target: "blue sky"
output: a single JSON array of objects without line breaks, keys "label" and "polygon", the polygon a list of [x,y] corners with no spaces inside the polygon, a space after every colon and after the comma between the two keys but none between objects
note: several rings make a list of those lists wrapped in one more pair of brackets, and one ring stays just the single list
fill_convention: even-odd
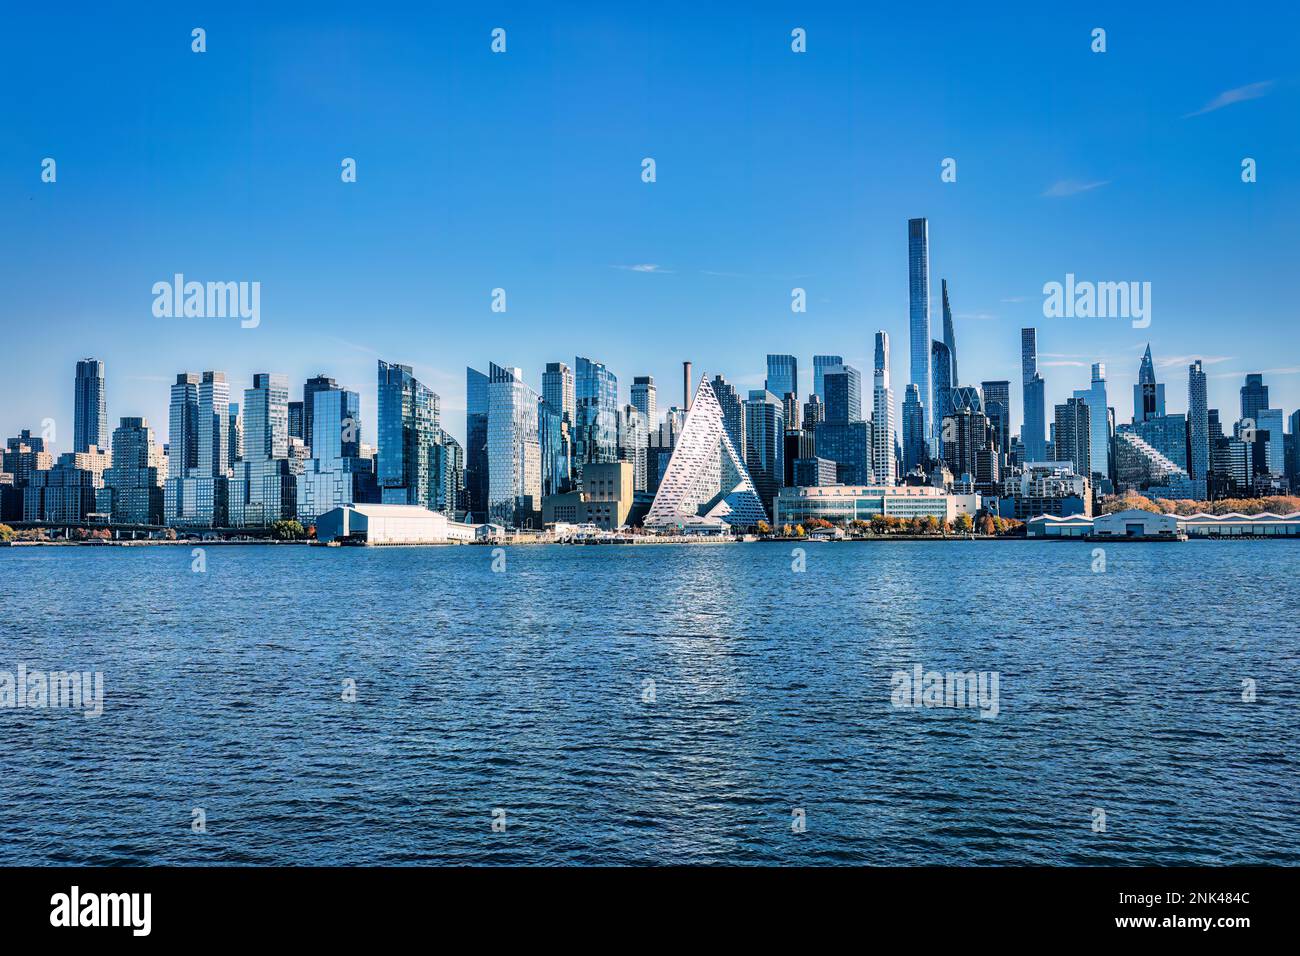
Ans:
[{"label": "blue sky", "polygon": [[[225,369],[239,391],[256,371],[330,375],[361,391],[366,438],[374,441],[375,358],[410,364],[442,396],[445,428],[464,437],[464,366],[519,365],[536,388],[545,362],[587,355],[611,366],[625,395],[634,374],[654,374],[662,408],[679,400],[681,360],[747,388],[762,384],[766,352],[796,353],[808,392],[813,353],[832,352],[869,371],[875,329],[891,333],[896,396],[907,382],[907,218],[929,216],[935,331],[940,277],[950,280],[963,382],[1019,377],[1019,328],[1036,325],[1049,406],[1087,384],[1089,363],[1105,360],[1119,420],[1127,421],[1141,352],[1149,339],[1173,411],[1186,409],[1186,362],[1206,360],[1211,404],[1235,419],[1242,374],[1263,370],[1274,407],[1300,405],[1295,279],[1300,211],[1296,14],[1283,5],[1180,5],[1172,16],[1127,4],[968,6],[833,4],[524,4],[276,7],[226,3],[84,10],[58,20],[31,6],[10,13],[0,48],[5,123],[0,124],[0,436],[55,418],[61,451],[70,445],[73,363],[90,354],[107,362],[109,418],[145,414],[164,441],[168,384],[179,370]],[[246,330],[230,319],[155,319],[150,287],[179,271],[191,279],[260,281],[261,326]],[[1070,272],[1082,279],[1152,282],[1152,326],[1137,331],[1124,319],[1044,319],[1042,286]],[[807,29],[808,53],[790,52],[791,28]],[[789,311],[793,286],[807,288],[808,312]],[[492,28],[507,29],[507,53],[489,52]],[[342,157],[357,159],[358,182],[340,182]],[[39,181],[44,156],[58,160],[56,184]],[[190,30],[206,28],[208,52],[191,53]],[[1258,183],[1240,182],[1245,156],[1258,160]],[[507,289],[508,312],[489,311],[494,287]],[[1107,29],[1107,52],[1090,52],[1092,28]],[[944,157],[957,159],[957,182],[939,181]],[[656,159],[657,183],[641,182],[641,159]]]}]

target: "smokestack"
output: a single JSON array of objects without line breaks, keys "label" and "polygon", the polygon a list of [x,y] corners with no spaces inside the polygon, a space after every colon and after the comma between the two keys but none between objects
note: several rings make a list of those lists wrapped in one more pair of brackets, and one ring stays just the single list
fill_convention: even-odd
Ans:
[{"label": "smokestack", "polygon": [[691,408],[692,393],[691,386],[691,381],[692,363],[684,360],[683,365],[684,408],[688,413]]}]

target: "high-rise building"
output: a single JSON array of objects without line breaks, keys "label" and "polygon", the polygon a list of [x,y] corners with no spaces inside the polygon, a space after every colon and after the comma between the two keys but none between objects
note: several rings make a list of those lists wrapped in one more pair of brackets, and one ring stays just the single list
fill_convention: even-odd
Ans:
[{"label": "high-rise building", "polygon": [[983,408],[993,432],[996,447],[1003,462],[1007,462],[1010,451],[1011,420],[1010,407],[1010,383],[1006,380],[984,381],[981,386]]},{"label": "high-rise building", "polygon": [[546,400],[544,391],[538,410],[538,434],[542,493],[544,498],[569,492],[571,462],[567,428],[562,411]]},{"label": "high-rise building", "polygon": [[[910,383],[918,386],[918,401],[923,402],[930,401],[932,395],[931,372],[931,350],[929,285],[928,219],[915,218],[908,221],[909,251],[909,313]],[[923,440],[928,448],[935,430],[934,408],[931,408],[924,426]],[[904,455],[908,455],[905,442]],[[905,431],[907,426],[905,414]]]},{"label": "high-rise building", "polygon": [[747,462],[746,469],[765,511],[770,517],[774,498],[782,486],[784,477],[784,441],[785,425],[783,404],[769,390],[750,390],[745,406]]},{"label": "high-rise building", "polygon": [[1285,475],[1284,413],[1283,409],[1259,408],[1254,412],[1256,443],[1263,443],[1263,467],[1257,471],[1271,478],[1281,478]]},{"label": "high-rise building", "polygon": [[466,432],[465,461],[465,485],[467,520],[474,522],[487,521],[489,466],[487,451],[487,437],[489,381],[488,376],[472,368],[466,368]]},{"label": "high-rise building", "polygon": [[745,419],[745,405],[738,392],[722,375],[718,373],[710,384],[717,402],[722,411],[724,426],[736,452],[743,462],[746,452]]},{"label": "high-rise building", "polygon": [[[306,380],[303,387],[303,398],[301,408],[301,422],[300,431],[295,434],[302,439],[315,456],[313,444],[314,428],[314,395],[321,391],[337,391],[339,387],[335,379],[319,374]],[[291,427],[289,435],[295,435]]]},{"label": "high-rise building", "polygon": [[[647,529],[668,530],[690,527],[751,527],[767,517],[745,463],[740,457],[728,434],[716,395],[717,386],[701,380],[645,521]],[[780,416],[780,404],[768,393],[761,392],[766,413],[762,416],[768,427],[763,430],[764,445],[770,437],[780,444],[781,422],[771,420]]]},{"label": "high-rise building", "polygon": [[765,389],[781,401],[787,393],[798,395],[798,375],[797,360],[793,355],[775,354],[767,354],[767,375],[765,381]]},{"label": "high-rise building", "polygon": [[243,432],[242,417],[239,403],[231,402],[228,407],[228,462],[232,467],[243,458]]},{"label": "high-rise building", "polygon": [[931,346],[932,361],[931,376],[932,387],[931,404],[936,413],[933,417],[934,435],[936,446],[943,441],[942,430],[945,422],[951,415],[955,408],[953,394],[955,383],[951,378],[952,367],[951,356],[945,343],[935,340]]},{"label": "high-rise building", "polygon": [[[1074,390],[1073,397],[1087,403],[1091,433],[1088,454],[1095,488],[1099,479],[1108,480],[1110,472],[1109,456],[1110,436],[1105,370],[1104,363],[1094,363],[1091,368],[1091,381],[1088,390]],[[1058,446],[1057,458],[1064,461]]]},{"label": "high-rise building", "polygon": [[1030,462],[1047,460],[1045,400],[1045,383],[1037,369],[1036,328],[1022,328],[1021,333],[1023,402],[1023,422],[1021,432],[1021,440],[1026,461]]},{"label": "high-rise building", "polygon": [[[649,431],[647,419],[635,405],[623,405],[620,410],[618,418],[619,460],[632,465],[632,491],[644,492],[647,490],[647,466],[649,451]],[[590,490],[587,489],[590,501]]]},{"label": "high-rise building", "polygon": [[[252,387],[244,391],[243,413],[244,427],[244,457],[229,484],[228,505],[228,523],[235,527],[263,527],[298,516],[297,492],[299,473],[305,469],[305,459],[290,456],[290,441],[288,425],[289,386],[286,375],[270,373],[254,373]],[[321,437],[332,442],[333,423]],[[339,425],[340,440],[348,424]],[[314,404],[317,410],[327,407],[326,403]],[[357,440],[352,446],[354,450],[360,446]]]},{"label": "high-rise building", "polygon": [[814,393],[804,405],[803,430],[810,433],[814,432],[816,428],[826,417],[826,410],[824,401],[820,395]]},{"label": "high-rise building", "polygon": [[1269,406],[1269,393],[1268,386],[1263,383],[1261,373],[1248,373],[1245,378],[1245,383],[1240,390],[1241,416],[1242,420],[1256,420],[1259,411]]},{"label": "high-rise building", "polygon": [[[230,390],[224,371],[205,371],[200,377],[187,372],[178,376],[171,389],[170,425],[169,442],[175,442],[176,456],[169,459],[164,490],[164,520],[171,525],[213,527],[226,525],[228,518],[228,480],[230,473]],[[193,465],[186,462],[192,449]]]},{"label": "high-rise building", "polygon": [[[863,420],[861,372],[853,366],[841,365],[823,370],[823,398],[825,402],[825,421],[829,423],[844,424]],[[802,416],[792,418],[787,414],[788,427],[798,427],[798,423]]]},{"label": "high-rise building", "polygon": [[313,391],[313,453],[296,478],[296,504],[298,520],[305,524],[335,508],[356,504],[379,503],[380,495],[371,460],[360,456],[361,441],[360,396],[356,392],[338,388],[330,388]]},{"label": "high-rise building", "polygon": [[168,450],[169,466],[168,477],[183,477],[198,466],[198,443],[199,425],[198,392],[200,377],[197,373],[178,373],[170,392]]},{"label": "high-rise building", "polygon": [[542,399],[560,414],[563,422],[571,427],[575,421],[576,409],[576,398],[574,374],[572,369],[564,362],[548,362],[545,367],[542,378]]},{"label": "high-rise building", "polygon": [[948,349],[950,364],[950,380],[954,388],[960,384],[957,367],[957,353],[955,339],[955,331],[949,299],[946,279],[941,279],[942,316],[943,326],[943,343]]},{"label": "high-rise building", "polygon": [[88,358],[77,362],[74,392],[74,452],[87,452],[92,445],[103,451],[107,451],[108,437],[108,421],[106,412],[104,363],[98,359]]},{"label": "high-rise building", "polygon": [[926,411],[920,396],[920,384],[910,383],[906,386],[902,412],[902,457],[904,474],[909,474],[918,467],[924,468],[927,462],[927,454],[925,436]]},{"label": "high-rise building", "polygon": [[[487,448],[489,461],[488,472],[488,514],[490,522],[509,527],[540,527],[542,499],[541,460],[538,417],[539,395],[523,381],[521,370],[491,363],[489,369]],[[582,416],[581,384],[579,384],[578,413]],[[583,379],[580,365],[579,382]]]},{"label": "high-rise building", "polygon": [[378,443],[377,466],[378,482],[382,503],[424,506],[432,510],[438,505],[438,491],[433,472],[434,447],[441,437],[440,397],[416,378],[410,366],[393,364],[380,360],[378,364]]},{"label": "high-rise building", "polygon": [[576,418],[574,434],[574,465],[575,479],[581,484],[581,466],[591,462],[612,462],[618,460],[618,398],[617,377],[602,363],[579,356],[575,358],[576,374]]},{"label": "high-rise building", "polygon": [[631,403],[644,416],[649,428],[656,428],[659,422],[657,407],[657,395],[653,377],[647,375],[634,377],[631,392]]},{"label": "high-rise building", "polygon": [[825,396],[824,387],[824,372],[828,369],[840,366],[844,364],[842,356],[834,355],[813,355],[814,382],[812,394],[824,400]]},{"label": "high-rise building", "polygon": [[1207,379],[1201,359],[1189,364],[1188,405],[1189,409],[1187,426],[1188,440],[1188,473],[1192,479],[1209,480],[1211,452],[1207,391]]},{"label": "high-rise building", "polygon": [[288,438],[296,438],[306,443],[304,436],[305,425],[304,406],[303,401],[289,401],[288,406]]},{"label": "high-rise building", "polygon": [[1086,398],[1073,397],[1055,407],[1054,453],[1056,461],[1071,461],[1077,474],[1088,478],[1095,470],[1091,460],[1092,434],[1090,408]]},{"label": "high-rise building", "polygon": [[1165,392],[1163,384],[1157,383],[1150,346],[1148,343],[1140,366],[1138,383],[1134,385],[1134,412],[1133,423],[1138,424],[1144,422],[1151,418],[1165,416]]},{"label": "high-rise building", "polygon": [[164,519],[164,483],[168,478],[168,461],[155,441],[147,420],[139,417],[123,417],[112,435],[112,466],[104,472],[108,500],[106,504],[112,523],[160,525]]},{"label": "high-rise building", "polygon": [[875,482],[882,485],[893,485],[897,479],[895,450],[896,430],[893,394],[890,377],[890,350],[888,333],[881,329],[875,335],[873,382],[873,401],[871,425],[871,441],[872,471]]}]

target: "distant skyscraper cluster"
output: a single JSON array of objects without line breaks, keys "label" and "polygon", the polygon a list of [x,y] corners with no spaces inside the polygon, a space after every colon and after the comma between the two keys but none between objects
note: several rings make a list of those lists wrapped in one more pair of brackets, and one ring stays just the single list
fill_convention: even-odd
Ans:
[{"label": "distant skyscraper cluster", "polygon": [[1021,427],[1014,433],[1011,381],[963,384],[949,282],[940,279],[941,337],[931,335],[929,223],[919,217],[908,221],[908,382],[895,396],[889,333],[875,331],[870,381],[839,354],[813,354],[811,389],[802,392],[797,355],[768,353],[762,387],[742,392],[722,374],[696,377],[685,360],[680,403],[660,395],[652,375],[631,376],[628,402],[621,401],[618,375],[588,355],[546,364],[535,392],[522,369],[504,363],[466,369],[465,446],[443,428],[440,398],[404,364],[378,361],[375,446],[364,442],[360,394],[319,373],[294,390],[284,376],[259,371],[240,397],[221,370],[182,371],[170,385],[166,446],[144,418],[124,416],[109,434],[105,362],[91,357],[75,363],[73,450],[55,459],[45,437],[26,430],[6,442],[0,474],[0,520],[205,528],[262,528],[292,518],[307,524],[335,508],[361,504],[414,505],[478,523],[527,528],[553,522],[589,523],[612,530],[630,522],[662,530],[751,525],[793,514],[834,514],[851,503],[855,517],[894,507],[904,517],[944,513],[943,495],[967,496],[992,513],[1018,518],[1090,512],[1094,496],[1134,490],[1154,497],[1199,499],[1282,493],[1300,486],[1299,410],[1285,420],[1260,372],[1246,375],[1235,420],[1208,406],[1205,366],[1199,359],[1188,366],[1186,413],[1170,413],[1149,344],[1139,364],[1131,421],[1117,423],[1103,363],[1093,363],[1089,382],[1049,412],[1038,357],[1038,329],[1021,329]]}]

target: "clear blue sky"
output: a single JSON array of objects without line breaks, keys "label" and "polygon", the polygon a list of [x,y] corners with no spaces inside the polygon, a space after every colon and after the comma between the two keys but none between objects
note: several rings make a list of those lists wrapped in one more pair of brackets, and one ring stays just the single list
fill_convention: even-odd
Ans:
[{"label": "clear blue sky", "polygon": [[[255,371],[330,375],[361,391],[366,440],[374,442],[375,358],[407,363],[442,396],[445,428],[464,438],[464,366],[519,365],[536,388],[545,362],[585,354],[611,366],[625,396],[634,374],[654,374],[662,407],[679,401],[681,360],[750,388],[761,383],[766,352],[796,353],[808,393],[814,352],[838,353],[868,372],[875,329],[890,332],[897,397],[907,380],[907,218],[929,216],[936,333],[939,278],[950,280],[963,382],[1010,378],[1019,423],[1019,328],[1037,325],[1049,407],[1087,383],[1089,362],[1106,361],[1118,419],[1127,421],[1141,351],[1149,339],[1173,410],[1186,409],[1186,361],[1206,359],[1211,403],[1235,419],[1242,374],[1263,370],[1274,407],[1300,405],[1297,311],[1300,15],[1286,5],[1065,5],[683,4],[414,5],[312,4],[287,12],[272,4],[89,7],[58,17],[30,4],[10,10],[0,45],[0,329],[0,436],[56,418],[61,451],[70,447],[73,363],[85,355],[107,362],[109,418],[145,414],[165,441],[168,385],[178,370],[225,369],[239,394]],[[1070,272],[1084,279],[1151,281],[1153,321],[1143,332],[1118,319],[1043,319],[1041,286]],[[262,326],[246,331],[229,319],[155,319],[150,287],[178,271],[196,280],[260,280]],[[790,312],[791,287],[808,289],[808,313]],[[490,53],[490,30],[507,29],[507,54]],[[807,29],[808,53],[790,52],[791,28]],[[341,158],[357,159],[358,183],[340,182]],[[492,288],[507,289],[508,313],[489,311]],[[942,158],[958,160],[958,182],[940,183]],[[41,159],[57,159],[58,183],[40,182]],[[1259,182],[1241,183],[1240,161],[1257,159]],[[1090,52],[1090,30],[1107,29],[1107,53]],[[194,26],[206,28],[208,53],[189,51]],[[658,182],[640,182],[644,156],[656,158]]]}]

